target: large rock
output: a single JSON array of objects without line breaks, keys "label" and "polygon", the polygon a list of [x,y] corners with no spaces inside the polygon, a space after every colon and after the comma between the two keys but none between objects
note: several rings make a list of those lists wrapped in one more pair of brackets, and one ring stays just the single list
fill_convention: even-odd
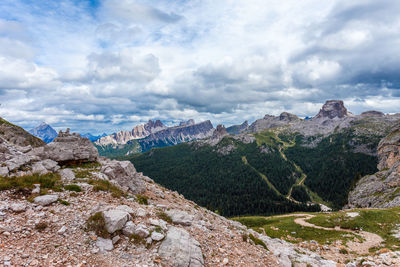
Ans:
[{"label": "large rock", "polygon": [[100,252],[110,251],[113,250],[113,243],[111,239],[106,239],[99,237],[98,237],[96,241],[96,246],[98,247]]},{"label": "large rock", "polygon": [[132,221],[128,221],[123,228],[122,231],[123,234],[128,237],[132,236],[135,232],[136,226]]},{"label": "large rock", "polygon": [[35,198],[34,199],[34,203],[38,204],[42,206],[46,206],[51,204],[57,201],[58,199],[58,195],[54,195],[56,194],[52,195],[47,195],[39,196]]},{"label": "large rock", "polygon": [[160,256],[168,260],[176,267],[193,267],[204,266],[204,262],[202,253],[199,242],[192,237],[190,235],[186,230],[175,227],[171,227],[168,232],[166,237],[160,246],[158,252]]},{"label": "large rock", "polygon": [[115,209],[116,210],[113,210],[103,211],[103,217],[105,221],[105,225],[108,232],[110,233],[114,233],[115,231],[123,229],[123,228],[127,222],[131,219],[131,217],[129,213],[124,211]]},{"label": "large rock", "polygon": [[66,132],[60,131],[57,138],[55,138],[53,142],[46,145],[43,150],[42,157],[51,159],[61,164],[64,164],[70,162],[93,162],[97,161],[98,157],[98,151],[89,139],[80,137],[80,135],[76,133],[70,134],[68,128]]},{"label": "large rock", "polygon": [[143,175],[137,172],[132,163],[128,161],[119,161],[113,160],[101,159],[102,169],[101,167],[101,172],[107,176],[111,180],[115,182],[119,185],[126,190],[130,190],[134,193],[142,193],[145,189],[145,185],[143,179],[142,180]]},{"label": "large rock", "polygon": [[75,175],[73,171],[71,170],[73,169],[66,168],[65,169],[61,169],[59,172],[59,173],[61,177],[62,181],[67,182],[69,182],[75,179]]},{"label": "large rock", "polygon": [[190,226],[191,225],[194,218],[194,216],[189,214],[185,212],[180,210],[172,209],[173,210],[168,210],[165,212],[171,219],[173,223],[182,225],[186,226]]}]

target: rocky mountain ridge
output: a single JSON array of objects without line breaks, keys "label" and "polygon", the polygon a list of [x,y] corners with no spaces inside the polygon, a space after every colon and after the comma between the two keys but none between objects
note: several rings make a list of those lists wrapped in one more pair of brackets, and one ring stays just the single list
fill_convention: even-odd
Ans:
[{"label": "rocky mountain ridge", "polygon": [[151,134],[164,129],[168,128],[159,120],[154,121],[150,120],[145,124],[136,126],[130,131],[122,131],[114,133],[110,135],[105,136],[95,141],[95,144],[99,146],[104,146],[111,145],[115,147],[118,145],[123,145],[129,142],[129,141],[144,138]]}]

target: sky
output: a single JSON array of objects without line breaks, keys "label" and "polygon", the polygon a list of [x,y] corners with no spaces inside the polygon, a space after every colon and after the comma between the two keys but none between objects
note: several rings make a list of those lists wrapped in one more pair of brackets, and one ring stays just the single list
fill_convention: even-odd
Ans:
[{"label": "sky", "polygon": [[214,125],[221,123],[227,126],[257,119],[267,114],[278,115],[285,110],[303,117],[315,115],[327,99],[342,99],[350,111],[357,114],[367,110],[377,110],[387,113],[400,112],[400,13],[400,1],[388,0],[240,0],[51,0],[0,0],[0,116],[29,130],[44,120],[57,129],[69,127],[74,131],[97,133],[127,130],[150,119],[159,119],[168,125],[192,118],[198,121],[210,119]]}]

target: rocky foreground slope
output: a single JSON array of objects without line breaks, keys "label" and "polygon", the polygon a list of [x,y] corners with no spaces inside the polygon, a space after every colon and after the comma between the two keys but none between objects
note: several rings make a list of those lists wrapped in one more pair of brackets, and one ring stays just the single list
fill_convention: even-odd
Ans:
[{"label": "rocky foreground slope", "polygon": [[349,202],[347,206],[350,208],[364,208],[368,207],[381,208],[395,207],[400,206],[400,123],[384,138],[380,142],[378,146],[379,163],[378,166],[379,172],[371,175],[368,175],[360,179],[353,190],[349,193]]},{"label": "rocky foreground slope", "polygon": [[136,171],[131,162],[110,160],[99,157],[97,151],[89,140],[67,131],[60,133],[52,143],[39,147],[14,145],[0,136],[0,151],[1,165],[0,186],[0,259],[3,266],[202,266],[308,266],[336,266],[333,261],[324,260],[315,253],[304,248],[300,248],[278,239],[273,239],[248,229],[239,223],[228,220],[185,199],[176,192],[172,192],[154,183],[151,179]]}]

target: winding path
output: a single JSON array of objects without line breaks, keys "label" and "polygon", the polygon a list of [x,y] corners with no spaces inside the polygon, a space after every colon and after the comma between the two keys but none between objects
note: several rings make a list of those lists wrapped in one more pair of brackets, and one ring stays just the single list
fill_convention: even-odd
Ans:
[{"label": "winding path", "polygon": [[[379,246],[384,240],[380,236],[376,234],[364,231],[356,231],[347,229],[343,229],[338,226],[334,228],[329,228],[315,225],[310,223],[306,221],[316,216],[315,215],[307,214],[292,214],[292,216],[297,216],[301,217],[294,220],[295,223],[305,227],[308,227],[330,231],[341,231],[350,233],[361,236],[365,240],[361,243],[352,241],[347,241],[347,246],[350,250],[355,252],[359,254],[368,254],[370,248]],[[284,217],[289,217],[288,215]]]}]

